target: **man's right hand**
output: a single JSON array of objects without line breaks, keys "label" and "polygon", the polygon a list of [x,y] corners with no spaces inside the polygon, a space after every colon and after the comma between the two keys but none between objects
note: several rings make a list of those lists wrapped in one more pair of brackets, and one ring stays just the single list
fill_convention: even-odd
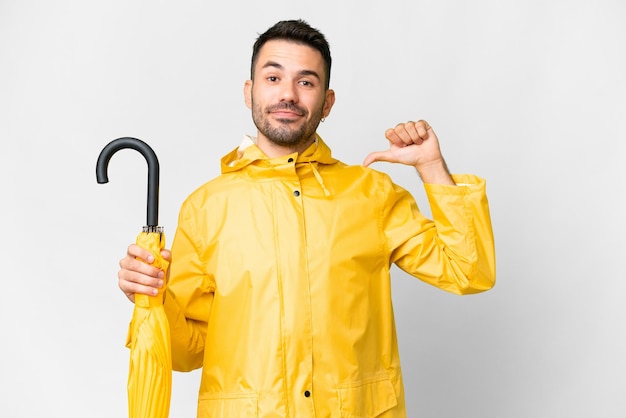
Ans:
[{"label": "man's right hand", "polygon": [[[145,294],[151,296],[156,295],[161,287],[165,284],[167,273],[151,264],[154,260],[153,254],[135,244],[132,244],[128,247],[126,256],[119,261],[120,269],[118,273],[118,283],[120,288],[131,302],[134,302],[136,293]],[[171,254],[169,250],[163,250],[161,254],[165,260],[171,261]]]}]

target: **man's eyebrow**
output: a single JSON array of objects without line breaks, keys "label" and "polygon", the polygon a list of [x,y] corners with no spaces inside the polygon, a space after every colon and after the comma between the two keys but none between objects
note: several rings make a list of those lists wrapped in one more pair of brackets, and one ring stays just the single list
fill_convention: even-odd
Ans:
[{"label": "man's eyebrow", "polygon": [[[274,61],[268,61],[260,68],[266,68],[270,67],[275,68],[279,70],[284,70],[284,66],[279,63]],[[301,76],[312,76],[318,79],[319,81],[320,77],[319,75],[316,71],[303,69],[303,70],[298,71]]]},{"label": "man's eyebrow", "polygon": [[265,68],[272,67],[281,70],[285,69],[284,68],[282,65],[276,62],[272,61],[268,61],[260,68]]},{"label": "man's eyebrow", "polygon": [[319,75],[316,71],[310,70],[302,70],[298,73],[301,75],[306,76],[312,76],[320,80],[320,76]]}]

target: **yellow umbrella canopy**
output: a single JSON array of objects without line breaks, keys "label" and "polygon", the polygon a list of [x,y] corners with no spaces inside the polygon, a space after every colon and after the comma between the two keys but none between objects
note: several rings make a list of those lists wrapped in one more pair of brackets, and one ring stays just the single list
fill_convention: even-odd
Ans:
[{"label": "yellow umbrella canopy", "polygon": [[[130,362],[128,384],[129,418],[155,418],[168,417],[171,393],[171,357],[169,325],[163,307],[163,289],[155,297],[136,293],[134,310],[128,333],[126,345],[130,350]],[[167,272],[168,262],[159,254],[165,245],[165,237],[161,230],[156,232],[143,232],[138,235],[136,244],[151,251],[155,260],[153,265]]]},{"label": "yellow umbrella canopy", "polygon": [[[163,307],[163,289],[155,296],[135,294],[135,305],[127,338],[126,345],[130,350],[130,360],[127,393],[128,391],[129,418],[168,418],[171,393],[171,354],[169,325]],[[151,251],[154,257],[153,265],[167,272],[168,263],[161,255],[161,251],[165,246],[165,238],[162,228],[158,225],[158,197],[159,165],[156,155],[150,146],[136,138],[124,137],[112,141],[104,147],[98,158],[96,169],[98,183],[108,183],[107,170],[109,161],[113,154],[121,149],[128,148],[137,150],[145,157],[148,164],[148,191],[147,224],[137,238],[136,243],[141,247]]]}]

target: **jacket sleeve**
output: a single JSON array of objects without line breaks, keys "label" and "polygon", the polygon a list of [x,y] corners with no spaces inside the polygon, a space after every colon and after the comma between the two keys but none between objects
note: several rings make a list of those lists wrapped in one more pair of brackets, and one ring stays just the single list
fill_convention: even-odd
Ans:
[{"label": "jacket sleeve", "polygon": [[190,209],[183,206],[180,213],[178,226],[172,246],[172,259],[166,291],[164,305],[170,327],[170,332],[172,352],[172,366],[175,371],[188,371],[202,367],[207,326],[211,309],[215,287],[215,283],[212,277],[206,273],[205,266],[201,256],[201,245],[192,231],[197,231]]},{"label": "jacket sleeve", "polygon": [[453,175],[456,186],[425,184],[425,188],[431,209],[433,220],[426,219],[419,210],[413,198],[408,192],[396,185],[391,185],[392,192],[386,193],[385,213],[383,222],[392,262],[406,272],[436,287],[455,294],[468,294],[482,292],[492,288],[495,283],[495,249],[486,191],[485,181],[477,176],[469,175]]}]

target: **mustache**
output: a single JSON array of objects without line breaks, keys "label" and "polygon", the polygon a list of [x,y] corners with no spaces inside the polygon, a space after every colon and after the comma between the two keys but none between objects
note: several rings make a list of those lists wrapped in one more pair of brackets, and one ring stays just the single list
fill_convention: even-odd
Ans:
[{"label": "mustache", "polygon": [[282,110],[288,110],[298,114],[298,115],[302,116],[306,114],[306,110],[292,103],[288,102],[282,102],[277,104],[273,105],[267,107],[266,110],[268,113],[270,112]]}]

